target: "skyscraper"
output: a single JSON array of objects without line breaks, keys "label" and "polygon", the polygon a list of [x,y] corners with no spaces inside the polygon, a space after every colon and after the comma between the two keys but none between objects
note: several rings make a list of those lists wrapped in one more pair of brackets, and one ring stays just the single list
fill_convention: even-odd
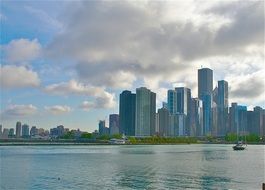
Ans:
[{"label": "skyscraper", "polygon": [[211,117],[211,135],[216,137],[217,135],[218,137],[217,130],[218,132],[217,128],[217,124],[218,120],[217,115],[218,117],[217,105],[215,101],[212,101]]},{"label": "skyscraper", "polygon": [[156,128],[155,130],[156,122],[156,93],[152,92],[151,93],[151,100],[150,107],[151,105],[150,121],[150,135],[152,135],[152,136],[156,134]]},{"label": "skyscraper", "polygon": [[169,136],[169,120],[170,115],[169,111],[165,108],[162,108],[158,109],[159,125],[159,135],[162,136]]},{"label": "skyscraper", "polygon": [[25,124],[23,124],[22,127],[22,137],[25,138],[29,137],[29,125]]},{"label": "skyscraper", "polygon": [[246,133],[247,127],[247,107],[245,106],[238,105],[237,103],[233,103],[230,105],[232,105],[229,109],[229,124],[230,132],[235,133],[239,135],[243,135]]},{"label": "skyscraper", "polygon": [[191,101],[191,114],[190,119],[191,117],[190,124],[191,127],[190,136],[203,136],[203,109],[202,100],[201,100],[197,98],[192,98]]},{"label": "skyscraper", "polygon": [[168,90],[167,95],[167,101],[168,101],[167,103],[168,109],[171,115],[172,114],[176,114],[177,112],[177,95],[175,90]]},{"label": "skyscraper", "polygon": [[136,94],[131,93],[131,91],[126,91],[128,90],[124,91],[120,94],[119,109],[120,129],[120,133],[124,134],[128,136],[135,136],[135,122],[136,104]]},{"label": "skyscraper", "polygon": [[5,128],[4,127],[1,138],[3,139],[7,139],[9,134],[9,129]]},{"label": "skyscraper", "polygon": [[186,118],[184,129],[184,134],[189,136],[190,134],[190,118],[191,100],[191,90],[188,88],[182,87],[178,87],[176,88],[175,89],[176,93],[177,105],[176,112],[185,115],[185,120]]},{"label": "skyscraper", "polygon": [[30,135],[33,136],[38,135],[38,128],[37,130],[36,126],[32,126],[30,130]]},{"label": "skyscraper", "polygon": [[108,135],[109,133],[109,127],[108,129],[105,125],[105,120],[100,120],[99,123],[99,134],[102,135]]},{"label": "skyscraper", "polygon": [[177,100],[176,107],[176,112],[178,113],[182,113],[186,115],[188,115],[190,112],[191,95],[191,90],[188,88],[182,87],[179,87],[175,88]]},{"label": "skyscraper", "polygon": [[17,138],[21,137],[21,122],[18,121],[16,124],[16,136]]},{"label": "skyscraper", "polygon": [[10,128],[9,131],[9,135],[8,136],[9,138],[13,138],[15,136],[14,132],[14,128]]},{"label": "skyscraper", "polygon": [[117,134],[119,134],[120,133],[119,128],[119,115],[117,114],[110,114],[109,117],[109,125],[110,135]]},{"label": "skyscraper", "polygon": [[228,131],[228,111],[229,107],[228,98],[228,82],[223,80],[219,80],[221,81],[218,81],[218,88],[217,105],[217,135],[220,136],[225,136],[225,135]]},{"label": "skyscraper", "polygon": [[186,115],[182,113],[178,113],[176,114],[177,128],[177,135],[180,136],[186,136],[185,131],[186,124],[187,118],[186,120]]},{"label": "skyscraper", "polygon": [[207,68],[203,68],[198,70],[198,97],[202,100],[203,104],[203,126],[204,124],[203,131],[204,135],[212,134],[211,133],[211,124],[212,100],[213,82],[213,72],[211,69]]},{"label": "skyscraper", "polygon": [[263,117],[264,111],[261,107],[257,106],[255,108],[254,106],[253,117],[254,115],[253,120],[254,118],[253,125],[253,130],[254,128],[253,132],[258,135],[261,136],[265,135],[263,133],[264,128],[263,130],[263,128],[264,124],[263,126]]},{"label": "skyscraper", "polygon": [[150,136],[155,134],[155,127],[156,109],[156,94],[152,92],[148,89],[144,87],[142,87],[136,89],[136,109],[135,136]]},{"label": "skyscraper", "polygon": [[62,125],[58,125],[60,126],[57,126],[58,131],[58,135],[59,137],[64,135],[64,126]]}]

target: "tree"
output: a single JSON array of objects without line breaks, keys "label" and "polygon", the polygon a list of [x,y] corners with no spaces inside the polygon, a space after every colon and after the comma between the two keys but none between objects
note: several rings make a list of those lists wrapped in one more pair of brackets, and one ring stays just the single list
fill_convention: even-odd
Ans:
[{"label": "tree", "polygon": [[92,138],[92,134],[87,132],[83,133],[82,132],[81,138],[91,139]]},{"label": "tree", "polygon": [[114,134],[110,137],[112,138],[121,139],[122,137],[122,135],[120,134]]},{"label": "tree", "polygon": [[225,140],[229,142],[233,142],[237,140],[237,135],[234,133],[229,133],[225,136]]}]

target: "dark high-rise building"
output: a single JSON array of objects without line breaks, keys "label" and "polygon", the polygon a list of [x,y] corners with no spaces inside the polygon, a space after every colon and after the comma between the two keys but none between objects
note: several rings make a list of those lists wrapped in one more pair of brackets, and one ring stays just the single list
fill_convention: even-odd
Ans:
[{"label": "dark high-rise building", "polygon": [[169,111],[165,108],[162,108],[158,109],[159,127],[159,135],[162,136],[169,136],[169,120],[170,115]]},{"label": "dark high-rise building", "polygon": [[109,125],[110,135],[117,134],[119,134],[120,133],[119,128],[120,128],[119,125],[119,114],[110,114],[109,117]]},{"label": "dark high-rise building", "polygon": [[29,137],[29,125],[25,124],[23,124],[22,127],[22,137],[25,138]]},{"label": "dark high-rise building", "polygon": [[120,128],[120,133],[124,134],[128,136],[135,136],[135,122],[136,104],[136,94],[131,93],[131,91],[126,91],[128,90],[124,91],[120,94],[119,110]]},{"label": "dark high-rise building", "polygon": [[155,134],[155,130],[156,110],[156,94],[152,92],[148,89],[144,87],[142,87],[136,89],[136,109],[135,136],[151,136]]},{"label": "dark high-rise building", "polygon": [[228,131],[228,111],[229,107],[228,100],[228,82],[223,80],[219,81],[218,82],[218,87],[217,104],[217,135],[220,136],[225,136]]},{"label": "dark high-rise building", "polygon": [[211,69],[207,68],[203,68],[198,70],[198,96],[203,102],[203,126],[204,124],[203,131],[204,135],[206,135],[211,134],[212,128],[211,130],[212,114],[212,101],[213,81],[213,72]]},{"label": "dark high-rise building", "polygon": [[16,124],[16,136],[17,138],[21,137],[21,126],[22,128],[21,122],[18,121]]}]

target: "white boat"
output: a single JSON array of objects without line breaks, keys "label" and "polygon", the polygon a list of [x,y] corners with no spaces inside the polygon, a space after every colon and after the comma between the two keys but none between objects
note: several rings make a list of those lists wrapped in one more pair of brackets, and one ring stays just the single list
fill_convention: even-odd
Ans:
[{"label": "white boat", "polygon": [[125,144],[126,143],[125,139],[117,139],[114,138],[110,139],[109,143],[112,144]]}]

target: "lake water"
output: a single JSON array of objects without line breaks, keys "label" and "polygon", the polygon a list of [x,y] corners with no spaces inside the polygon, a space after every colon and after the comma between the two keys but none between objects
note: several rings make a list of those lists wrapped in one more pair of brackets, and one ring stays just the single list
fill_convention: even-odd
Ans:
[{"label": "lake water", "polygon": [[34,189],[97,189],[160,189],[244,189],[248,190],[261,189],[262,182],[265,182],[264,172],[264,162],[265,146],[261,145],[249,145],[245,151],[233,151],[231,145],[136,145],[108,146],[103,145],[91,146],[4,146],[0,147],[0,189],[3,190],[17,189],[15,190]]}]

